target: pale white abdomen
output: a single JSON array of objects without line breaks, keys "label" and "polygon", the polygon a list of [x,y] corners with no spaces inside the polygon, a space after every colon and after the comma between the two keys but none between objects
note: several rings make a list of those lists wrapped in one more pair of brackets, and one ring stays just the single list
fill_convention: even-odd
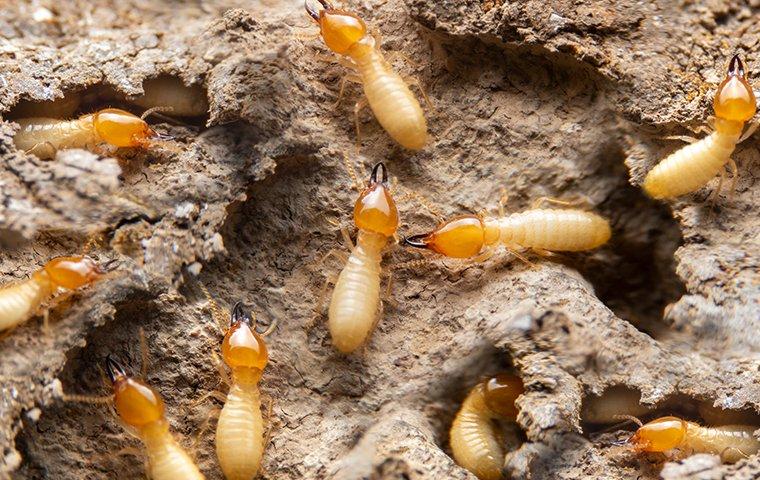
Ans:
[{"label": "pale white abdomen", "polygon": [[406,148],[414,150],[421,150],[427,142],[428,137],[426,120],[422,109],[416,98],[402,78],[397,74],[385,60],[380,53],[373,49],[367,53],[353,58],[363,82],[364,90],[368,102],[378,121],[393,139]]},{"label": "pale white abdomen", "polygon": [[198,85],[186,86],[180,79],[175,77],[162,76],[144,81],[144,94],[130,99],[131,103],[147,109],[155,107],[167,107],[171,109],[166,113],[176,116],[202,116],[207,114],[209,107],[205,89]]},{"label": "pale white abdomen", "polygon": [[350,353],[365,343],[373,330],[380,301],[380,266],[382,249],[388,241],[386,236],[361,230],[357,238],[357,243],[336,282],[329,308],[328,323],[333,343],[337,349],[344,353]]},{"label": "pale white abdomen", "polygon": [[146,452],[148,459],[148,475],[153,480],[205,480],[204,476],[195,464],[193,460],[175,440],[165,425],[158,425],[154,428],[149,427],[150,431],[144,432],[141,437],[146,447]]},{"label": "pale white abdomen", "polygon": [[760,450],[760,440],[754,437],[753,432],[758,428],[745,425],[729,425],[714,427],[703,427],[693,423],[687,422],[686,444],[687,448],[696,453],[708,453],[720,455],[723,461],[733,463],[756,453]]},{"label": "pale white abdomen", "polygon": [[482,384],[473,389],[463,403],[453,422],[450,432],[450,443],[455,460],[458,464],[474,474],[481,480],[496,480],[502,478],[501,473],[504,457],[504,450],[494,424],[492,415],[485,403]]},{"label": "pale white abdomen", "polygon": [[17,149],[33,154],[43,159],[53,158],[58,150],[74,148],[82,148],[97,143],[98,139],[92,121],[92,116],[88,115],[79,119],[66,121],[58,119],[38,117],[15,120],[15,122],[21,125],[21,129],[14,135],[14,142]]},{"label": "pale white abdomen", "polygon": [[580,251],[592,249],[600,246],[607,242],[612,234],[608,221],[597,214],[581,210],[565,209],[535,209],[513,214],[496,221],[499,231],[499,241],[506,246],[515,246],[553,251]]},{"label": "pale white abdomen", "polygon": [[31,317],[46,298],[52,294],[52,288],[48,280],[43,275],[36,275],[29,279],[0,289],[0,331],[13,327],[25,321]]},{"label": "pale white abdomen", "polygon": [[729,159],[734,150],[738,136],[726,134],[717,131],[703,139],[688,145],[671,154],[654,167],[646,176],[642,187],[651,198],[670,198],[693,192],[703,187],[719,173]]},{"label": "pale white abdomen", "polygon": [[219,418],[216,433],[216,446],[217,456],[222,470],[227,480],[250,480],[255,477],[260,467],[264,447],[263,428],[263,421],[260,406],[260,397],[256,384],[243,384],[235,383],[231,388]]}]

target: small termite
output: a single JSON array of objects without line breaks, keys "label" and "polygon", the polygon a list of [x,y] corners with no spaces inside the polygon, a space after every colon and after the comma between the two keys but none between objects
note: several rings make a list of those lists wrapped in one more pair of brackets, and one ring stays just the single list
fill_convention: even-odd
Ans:
[{"label": "small termite", "polygon": [[603,392],[601,396],[592,395],[585,398],[582,406],[581,417],[584,422],[596,424],[606,424],[621,423],[621,417],[627,417],[631,416],[640,417],[652,411],[654,407],[647,405],[641,403],[641,394],[636,390],[619,385],[610,387]]},{"label": "small termite", "polygon": [[242,302],[238,302],[233,308],[230,325],[222,344],[222,356],[225,363],[232,371],[231,384],[218,420],[216,435],[216,452],[222,470],[227,480],[252,480],[259,470],[264,448],[264,424],[261,411],[261,402],[258,384],[268,361],[268,351],[263,337],[273,330],[274,322],[264,334],[259,334],[255,328],[255,320],[244,310]]},{"label": "small termite", "polygon": [[465,215],[456,217],[437,226],[432,232],[406,237],[404,243],[413,247],[428,249],[451,258],[465,258],[490,255],[496,245],[500,244],[519,257],[515,250],[528,248],[538,252],[569,252],[590,250],[605,244],[611,236],[611,229],[607,220],[596,214],[584,210],[572,209],[547,209],[535,208],[526,211],[499,218],[491,218],[474,215]]},{"label": "small termite", "polygon": [[168,114],[173,116],[188,117],[198,117],[207,115],[209,107],[206,90],[198,85],[187,86],[178,78],[165,75],[143,81],[144,94],[134,97],[128,97],[129,102],[144,108],[149,109],[156,105],[161,105],[165,107]]},{"label": "small termite", "polygon": [[468,394],[455,418],[450,431],[450,443],[456,463],[476,475],[481,480],[497,480],[502,478],[502,469],[505,455],[502,437],[494,421],[499,420],[514,422],[518,412],[514,402],[524,391],[523,383],[519,377],[507,374],[500,374],[478,384]]},{"label": "small termite", "polygon": [[746,78],[743,64],[738,55],[731,59],[727,76],[717,89],[713,104],[715,113],[714,131],[711,135],[684,147],[665,158],[647,174],[642,186],[649,196],[659,199],[675,197],[696,191],[704,186],[719,173],[721,182],[715,192],[715,196],[719,192],[724,176],[723,170],[727,163],[732,173],[732,190],[737,179],[738,169],[731,156],[737,144],[751,135],[758,125],[752,125],[743,136],[744,124],[756,114],[756,100],[753,91]]},{"label": "small termite", "polygon": [[370,34],[364,21],[355,14],[335,9],[325,0],[317,0],[324,8],[318,11],[312,7],[310,0],[305,0],[305,7],[308,14],[319,24],[322,38],[329,49],[339,55],[347,57],[343,64],[355,72],[345,78],[363,84],[366,99],[358,103],[355,108],[355,117],[357,134],[359,130],[358,112],[368,103],[378,121],[393,139],[404,147],[413,150],[421,150],[428,140],[427,125],[423,110],[404,80],[394,71],[379,49],[378,40]]},{"label": "small termite", "polygon": [[42,268],[34,272],[29,279],[0,288],[0,331],[14,327],[29,319],[39,308],[43,303],[51,298],[61,289],[71,291],[75,290],[99,280],[104,273],[92,259],[86,256],[56,257],[46,263]]},{"label": "small termite", "polygon": [[113,401],[117,413],[130,432],[134,434],[143,442],[148,459],[148,477],[154,480],[201,480],[205,478],[191,458],[174,438],[169,429],[169,424],[165,416],[165,405],[159,394],[144,382],[130,377],[116,360],[109,356],[106,361],[106,367],[113,386]]},{"label": "small termite", "polygon": [[663,453],[676,450],[681,453],[687,455],[694,453],[706,453],[719,455],[724,462],[732,463],[756,453],[760,450],[760,441],[752,433],[759,428],[748,425],[726,425],[714,427],[707,427],[672,416],[666,416],[651,421],[641,426],[628,441],[636,452],[658,452]]},{"label": "small termite", "polygon": [[[350,353],[366,343],[376,324],[380,307],[380,281],[382,253],[389,239],[395,235],[399,221],[398,210],[389,190],[387,169],[383,163],[379,163],[374,166],[367,186],[356,201],[354,209],[354,222],[359,231],[356,242],[347,261],[336,282],[329,308],[328,323],[332,341],[336,348],[343,353]],[[378,182],[378,172],[382,168],[382,179]]]},{"label": "small termite", "polygon": [[76,148],[94,148],[104,143],[119,148],[127,147],[148,148],[157,140],[161,138],[147,123],[144,119],[123,110],[112,108],[107,108],[92,114],[87,114],[73,120],[64,120],[42,117],[26,118],[15,120],[21,127],[13,138],[17,149],[33,154],[42,159],[52,159],[58,150]]}]

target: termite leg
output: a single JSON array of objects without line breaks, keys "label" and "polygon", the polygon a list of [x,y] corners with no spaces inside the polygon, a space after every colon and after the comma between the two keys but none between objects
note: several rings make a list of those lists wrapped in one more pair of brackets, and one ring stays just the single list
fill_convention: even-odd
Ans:
[{"label": "termite leg", "polygon": [[690,144],[696,142],[700,139],[690,136],[684,135],[671,135],[673,136],[669,136],[661,137],[661,139],[666,140],[677,140],[685,142]]},{"label": "termite leg", "polygon": [[382,36],[379,30],[375,28],[370,28],[370,33],[373,38],[375,42],[375,47],[379,49],[382,43]]},{"label": "termite leg", "polygon": [[524,263],[530,268],[536,268],[537,266],[536,264],[532,262],[526,257],[521,254],[514,249],[505,246],[505,249],[512,255]]},{"label": "termite leg", "polygon": [[352,251],[354,250],[355,246],[352,239],[351,238],[350,234],[345,226],[341,226],[340,230],[343,238],[344,242],[349,250]]},{"label": "termite leg", "polygon": [[751,123],[750,123],[749,127],[739,139],[736,143],[740,143],[744,141],[753,135],[760,126],[760,122],[756,121]]},{"label": "termite leg", "polygon": [[732,200],[735,193],[735,190],[739,175],[738,168],[735,162],[732,158],[729,158],[727,165],[730,172],[732,176],[731,176],[729,192],[729,200]]},{"label": "termite leg", "polygon": [[213,419],[217,418],[220,414],[222,409],[219,407],[213,407],[209,409],[209,410],[205,418],[194,437],[191,450],[192,454],[192,458],[197,461],[198,453],[201,441],[203,435],[209,427]]},{"label": "termite leg", "polygon": [[229,317],[225,315],[223,310],[213,298],[207,288],[203,283],[199,281],[199,287],[202,291],[207,300],[210,309],[212,314],[212,318],[215,320],[216,324],[222,335],[226,334],[227,325],[226,318]]},{"label": "termite leg", "polygon": [[356,103],[354,109],[354,118],[357,138],[356,141],[356,149],[358,153],[361,145],[361,137],[360,120],[359,116],[361,111],[368,106],[368,100],[365,98],[363,98]]},{"label": "termite leg", "polygon": [[217,351],[212,351],[211,356],[212,354],[212,362],[216,368],[222,382],[225,386],[229,387],[232,383],[229,375],[223,363],[220,359],[216,352]]},{"label": "termite leg", "polygon": [[506,213],[505,211],[505,207],[509,199],[509,195],[507,190],[505,187],[501,187],[500,192],[501,194],[498,203],[498,211],[499,217],[504,217]]},{"label": "termite leg", "polygon": [[533,209],[539,208],[542,204],[547,203],[564,206],[583,206],[588,207],[592,202],[586,197],[582,196],[578,196],[578,198],[571,200],[564,200],[548,197],[540,197],[535,200],[532,204]]},{"label": "termite leg", "polygon": [[403,79],[411,86],[416,86],[419,90],[429,108],[435,112],[436,108],[430,99],[420,81],[417,77],[409,76]]},{"label": "termite leg", "polygon": [[223,392],[215,390],[208,392],[203,395],[191,403],[191,409],[196,407],[210,398],[213,398],[223,403],[227,401],[227,395]]},{"label": "termite leg", "polygon": [[336,282],[338,277],[337,273],[327,277],[320,291],[315,307],[312,318],[307,323],[305,327],[307,331],[311,330],[316,324],[319,319],[323,314],[324,307],[326,302],[327,292],[329,285]]},{"label": "termite leg", "polygon": [[717,187],[713,191],[708,197],[707,201],[711,203],[716,203],[719,197],[720,193],[722,189],[725,178],[725,172],[720,170],[719,174],[719,178]]},{"label": "termite leg", "polygon": [[266,398],[267,406],[267,412],[266,419],[267,425],[266,429],[264,433],[264,452],[268,446],[271,439],[271,435],[273,427],[272,416],[273,409],[274,403],[274,399],[270,397]]},{"label": "termite leg", "polygon": [[341,81],[340,87],[337,99],[332,106],[332,108],[337,108],[341,102],[342,99],[345,92],[346,85],[348,82],[352,82],[356,83],[361,84],[361,77],[355,74],[346,74]]},{"label": "termite leg", "polygon": [[141,365],[140,374],[142,380],[146,380],[150,360],[148,346],[144,328],[140,327],[139,332],[139,342],[141,361]]}]

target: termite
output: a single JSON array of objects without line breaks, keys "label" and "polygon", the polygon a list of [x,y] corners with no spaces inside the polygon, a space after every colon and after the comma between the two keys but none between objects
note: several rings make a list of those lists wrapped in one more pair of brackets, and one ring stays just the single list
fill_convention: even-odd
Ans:
[{"label": "termite", "polygon": [[[366,343],[377,322],[380,305],[380,281],[382,253],[390,238],[395,235],[399,221],[398,210],[389,190],[387,169],[382,162],[374,166],[367,186],[361,193],[355,204],[354,211],[354,222],[359,232],[354,246],[344,268],[338,276],[329,307],[328,320],[329,329],[333,343],[338,350],[344,353],[350,353]],[[378,173],[382,167],[382,178],[378,181]]]},{"label": "termite", "polygon": [[13,138],[17,149],[33,154],[42,159],[52,159],[58,150],[76,148],[94,148],[101,144],[106,144],[120,148],[127,147],[148,148],[157,140],[162,138],[142,119],[152,111],[146,111],[142,118],[120,109],[108,108],[92,114],[87,114],[73,120],[65,120],[43,117],[24,118],[15,120],[21,127]]},{"label": "termite", "polygon": [[584,399],[582,407],[581,416],[584,422],[596,424],[606,424],[619,423],[622,417],[634,416],[639,417],[652,411],[653,406],[645,405],[640,402],[640,393],[636,390],[631,389],[623,386],[612,386],[604,391],[601,396],[589,396]]},{"label": "termite", "polygon": [[628,442],[636,452],[658,452],[663,453],[676,450],[686,455],[694,453],[706,453],[719,455],[724,462],[732,463],[756,453],[760,450],[760,441],[753,434],[757,427],[746,425],[727,425],[712,427],[704,426],[672,416],[665,416],[641,425]]},{"label": "termite", "polygon": [[14,327],[29,319],[39,308],[43,303],[51,298],[61,289],[72,291],[99,280],[104,273],[92,259],[86,256],[73,256],[71,257],[58,257],[49,261],[40,269],[34,272],[29,279],[0,288],[0,331]]},{"label": "termite", "polygon": [[312,7],[310,0],[305,0],[305,7],[308,14],[319,24],[322,38],[329,49],[347,59],[342,63],[355,72],[345,78],[362,84],[366,98],[355,106],[355,119],[357,134],[359,130],[358,112],[368,103],[378,121],[393,139],[404,147],[413,150],[419,150],[424,147],[428,139],[426,119],[419,103],[403,79],[392,68],[379,49],[378,40],[369,33],[366,23],[354,13],[335,9],[325,0],[317,0],[324,8],[318,11]]},{"label": "termite", "polygon": [[[567,252],[591,250],[605,244],[611,236],[611,230],[607,220],[596,214],[584,210],[572,209],[547,209],[536,208],[495,219],[476,215],[462,215],[442,223],[429,233],[410,236],[404,239],[405,244],[414,247],[428,249],[450,258],[466,258],[489,255],[497,244],[501,244],[511,252],[519,257],[515,250],[528,248],[538,252]],[[542,201],[547,199],[538,199],[536,206]],[[567,203],[554,200],[549,201]]]},{"label": "termite", "polygon": [[178,78],[165,75],[143,81],[144,94],[134,97],[128,97],[129,102],[146,109],[159,105],[165,106],[169,115],[184,117],[200,117],[208,114],[209,106],[205,89],[198,85],[187,86]]},{"label": "termite", "polygon": [[154,480],[201,480],[205,478],[192,459],[172,436],[165,414],[165,405],[159,394],[144,382],[130,377],[116,360],[109,356],[106,360],[106,366],[113,388],[113,401],[117,413],[130,432],[134,434],[143,442],[148,459],[148,476]]},{"label": "termite", "polygon": [[49,101],[21,101],[12,108],[8,115],[11,118],[20,118],[45,116],[61,118],[66,118],[72,116],[79,108],[82,101],[82,94],[78,92],[68,92],[64,97]]},{"label": "termite", "polygon": [[713,103],[715,114],[714,132],[703,139],[690,144],[673,153],[664,159],[647,174],[642,186],[649,196],[659,199],[675,197],[696,191],[708,183],[711,179],[720,173],[720,183],[714,194],[720,191],[724,177],[723,169],[727,164],[732,173],[732,191],[739,173],[737,167],[731,156],[737,144],[751,135],[757,127],[756,123],[742,135],[745,123],[756,114],[756,100],[752,89],[746,78],[743,64],[737,54],[730,61],[727,75],[718,88]]},{"label": "termite", "polygon": [[256,321],[244,310],[242,302],[238,302],[234,307],[231,316],[231,322],[222,344],[222,356],[225,363],[232,371],[231,384],[218,420],[216,435],[216,449],[218,460],[227,480],[249,480],[255,477],[260,468],[264,447],[264,424],[261,411],[261,402],[258,384],[268,361],[268,351],[263,337],[273,330],[274,322],[266,332],[259,334],[255,328]]},{"label": "termite", "polygon": [[481,480],[496,480],[502,478],[502,468],[505,455],[502,436],[495,425],[495,420],[515,421],[518,412],[514,402],[524,391],[523,383],[519,377],[507,374],[500,374],[481,382],[472,389],[464,401],[454,420],[450,432],[450,443],[455,460],[458,464],[474,474]]}]

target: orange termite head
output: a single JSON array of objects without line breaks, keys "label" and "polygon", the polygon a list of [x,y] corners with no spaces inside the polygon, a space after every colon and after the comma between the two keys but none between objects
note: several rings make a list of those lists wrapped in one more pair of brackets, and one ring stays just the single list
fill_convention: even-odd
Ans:
[{"label": "orange termite head", "polygon": [[62,287],[69,290],[73,290],[94,282],[98,280],[104,273],[94,260],[86,256],[73,256],[69,257],[57,257],[47,262],[43,268],[50,280],[55,286]]},{"label": "orange termite head", "polygon": [[507,374],[500,374],[490,378],[485,382],[484,393],[485,402],[489,409],[503,418],[510,419],[516,418],[518,411],[515,405],[516,398],[524,393],[524,388],[522,380],[518,376]]},{"label": "orange termite head", "polygon": [[628,441],[632,446],[634,450],[640,452],[665,452],[680,446],[683,441],[686,434],[687,426],[686,422],[676,417],[670,416],[666,416],[651,421],[641,426]]},{"label": "orange termite head", "polygon": [[120,109],[108,108],[99,111],[93,115],[93,121],[94,127],[99,137],[105,142],[117,147],[143,147],[147,146],[151,139],[157,138],[156,134],[149,126],[145,120],[129,112]]},{"label": "orange termite head", "polygon": [[[381,234],[387,236],[393,236],[398,228],[399,218],[397,207],[389,191],[387,170],[384,164],[380,162],[374,166],[367,187],[360,195],[355,205],[354,212],[354,222],[358,229]],[[378,172],[381,167],[383,171],[382,178],[378,181]]]},{"label": "orange termite head", "polygon": [[714,108],[716,116],[722,119],[734,121],[745,122],[753,117],[756,112],[756,99],[753,91],[745,76],[744,66],[738,55],[735,55],[730,62],[727,75],[718,88],[714,100]]},{"label": "orange termite head", "polygon": [[485,228],[480,217],[473,215],[462,215],[439,225],[436,229],[429,233],[411,236],[404,239],[405,244],[413,247],[429,249],[448,257],[457,258],[467,258],[477,255],[483,248],[485,241]]},{"label": "orange termite head", "polygon": [[305,8],[308,14],[319,24],[324,42],[333,52],[343,55],[347,53],[355,44],[367,36],[367,27],[363,20],[356,15],[348,12],[334,9],[327,0],[318,0],[324,9],[318,10],[314,9],[310,0],[305,0]]},{"label": "orange termite head", "polygon": [[132,427],[139,428],[156,422],[163,421],[165,412],[164,402],[156,391],[142,382],[129,377],[124,368],[109,354],[106,359],[106,368],[113,385],[114,403],[117,413],[124,423]]},{"label": "orange termite head", "polygon": [[266,345],[261,335],[255,331],[255,323],[251,316],[245,309],[242,302],[238,302],[233,308],[230,327],[225,336],[222,345],[222,355],[226,364],[234,370],[240,368],[256,370],[260,374],[268,363],[268,353]]}]

